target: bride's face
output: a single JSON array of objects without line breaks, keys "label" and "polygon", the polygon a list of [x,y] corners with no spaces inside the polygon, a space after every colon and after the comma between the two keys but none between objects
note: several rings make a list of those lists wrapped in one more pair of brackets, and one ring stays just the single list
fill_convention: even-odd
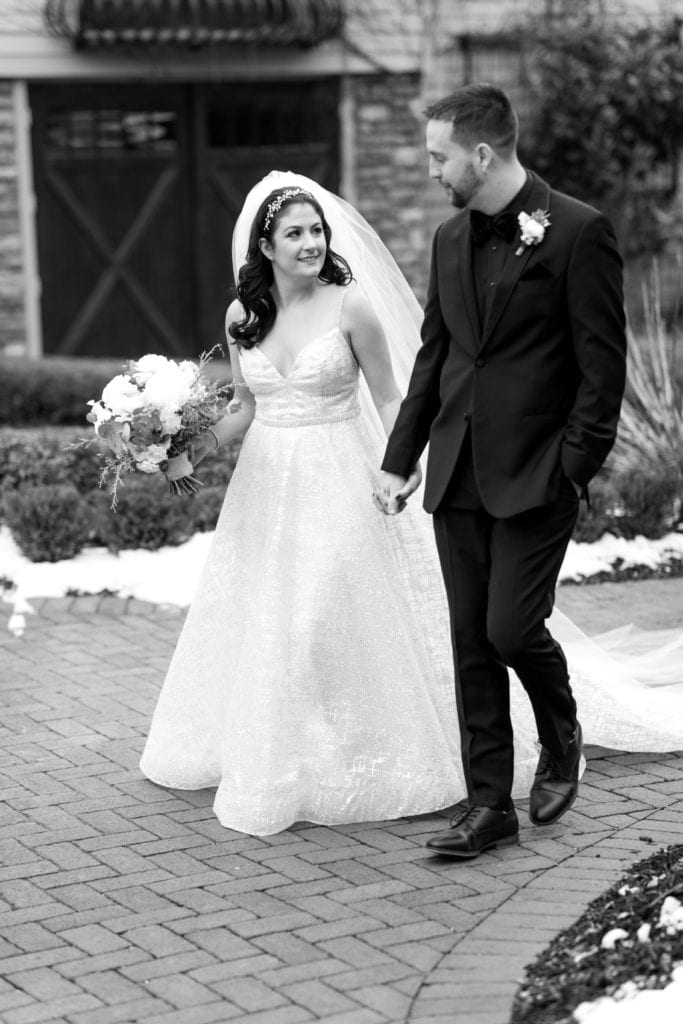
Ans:
[{"label": "bride's face", "polygon": [[262,239],[261,249],[280,272],[289,276],[317,277],[322,268],[326,252],[326,243],[321,220],[316,210],[309,203],[293,203],[285,208],[278,217],[270,241]]}]

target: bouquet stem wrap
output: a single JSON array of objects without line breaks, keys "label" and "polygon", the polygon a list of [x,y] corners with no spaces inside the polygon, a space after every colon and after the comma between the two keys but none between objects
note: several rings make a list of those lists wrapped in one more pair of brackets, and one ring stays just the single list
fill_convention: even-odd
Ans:
[{"label": "bouquet stem wrap", "polygon": [[194,468],[186,451],[178,455],[170,457],[167,461],[167,466],[165,474],[169,484],[170,493],[174,495],[192,494],[197,492],[203,484],[194,473]]}]

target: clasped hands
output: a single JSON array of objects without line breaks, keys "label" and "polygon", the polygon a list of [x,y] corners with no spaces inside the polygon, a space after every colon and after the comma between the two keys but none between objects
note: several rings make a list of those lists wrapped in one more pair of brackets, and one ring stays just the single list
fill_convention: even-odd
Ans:
[{"label": "clasped hands", "polygon": [[377,485],[373,492],[373,501],[377,508],[386,515],[394,515],[399,513],[405,508],[408,498],[420,485],[422,478],[421,468],[418,464],[407,478],[396,474],[381,471]]}]

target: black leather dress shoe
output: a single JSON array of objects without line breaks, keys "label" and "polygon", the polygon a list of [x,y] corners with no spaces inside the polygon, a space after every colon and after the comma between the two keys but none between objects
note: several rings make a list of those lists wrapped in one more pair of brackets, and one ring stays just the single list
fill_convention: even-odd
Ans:
[{"label": "black leather dress shoe", "polygon": [[462,805],[460,812],[451,821],[451,829],[446,832],[427,841],[427,847],[434,853],[464,858],[475,858],[486,849],[514,844],[518,842],[518,833],[519,825],[515,810],[501,811],[478,805]]},{"label": "black leather dress shoe", "polygon": [[577,724],[576,731],[564,757],[556,757],[543,747],[530,794],[529,817],[534,824],[541,825],[550,824],[557,820],[570,808],[577,796],[581,756],[583,747],[581,726]]}]

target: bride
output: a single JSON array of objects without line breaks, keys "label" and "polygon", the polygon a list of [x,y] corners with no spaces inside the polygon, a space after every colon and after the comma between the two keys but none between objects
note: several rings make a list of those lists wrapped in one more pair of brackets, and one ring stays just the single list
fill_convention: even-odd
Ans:
[{"label": "bride", "polygon": [[[193,463],[247,430],[204,569],[162,690],[141,761],[142,772],[157,785],[180,789],[216,788],[214,812],[225,827],[256,835],[272,835],[299,820],[327,824],[391,819],[446,808],[467,796],[461,769],[447,606],[429,516],[411,503],[400,516],[381,516],[371,501],[381,456],[415,360],[422,312],[391,256],[368,224],[349,205],[304,176],[273,171],[250,191],[235,228],[232,254],[240,298],[229,307],[226,322],[236,397],[224,419],[194,445]],[[585,637],[556,611],[550,624],[570,660],[573,688],[585,726],[586,742],[627,750],[683,749],[681,697],[643,685],[676,680],[676,651],[662,651],[656,672],[645,655],[617,659]],[[538,757],[533,719],[521,686],[512,678],[516,797],[527,796]]]}]

